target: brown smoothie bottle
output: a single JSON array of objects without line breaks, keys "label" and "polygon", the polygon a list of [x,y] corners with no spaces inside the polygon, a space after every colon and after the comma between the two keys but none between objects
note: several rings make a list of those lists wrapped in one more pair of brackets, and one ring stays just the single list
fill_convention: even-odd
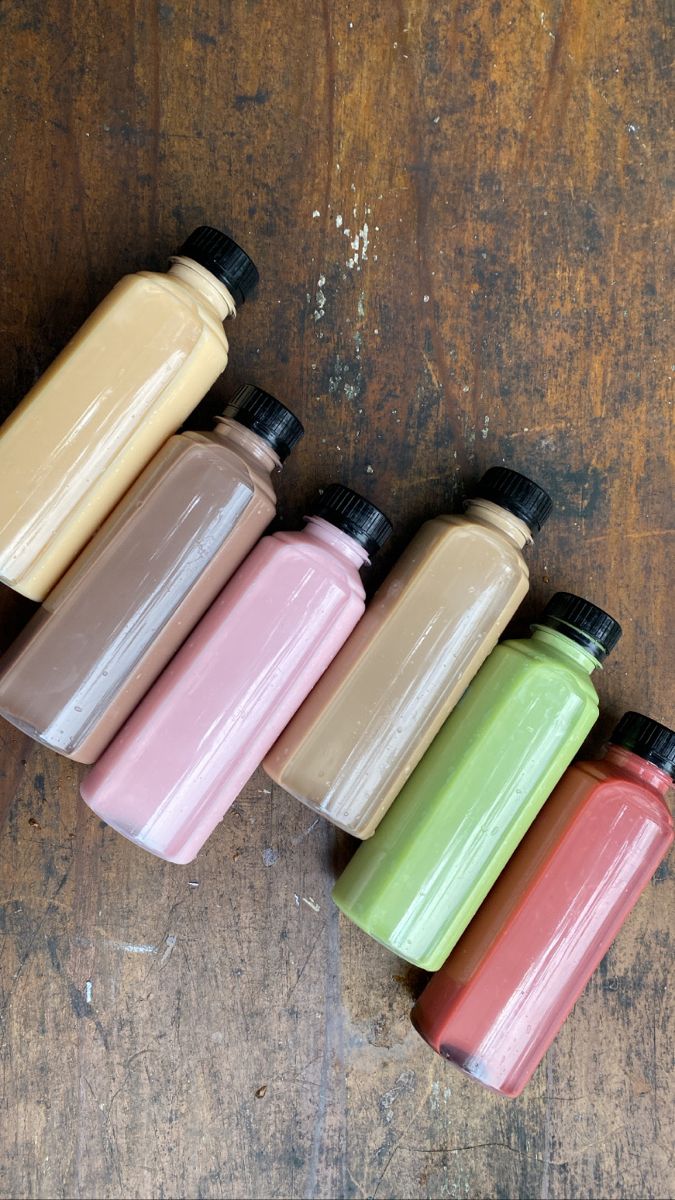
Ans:
[{"label": "brown smoothie bottle", "polygon": [[94,763],[275,516],[276,498],[271,476],[303,434],[302,424],[278,400],[254,386],[241,387],[211,433],[185,432],[168,439],[0,662],[0,714],[45,745],[77,761]]},{"label": "brown smoothie bottle", "polygon": [[358,626],[265,759],[267,774],[290,793],[341,828],[363,840],[371,836],[529,590],[529,572],[522,550],[549,515],[551,499],[536,483],[507,468],[493,467],[485,474],[464,515],[440,516],[424,524],[373,598]]}]

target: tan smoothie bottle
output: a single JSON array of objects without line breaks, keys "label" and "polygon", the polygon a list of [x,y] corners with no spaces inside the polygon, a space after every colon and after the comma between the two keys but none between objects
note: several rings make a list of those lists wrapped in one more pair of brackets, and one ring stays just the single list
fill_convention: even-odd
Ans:
[{"label": "tan smoothie bottle", "polygon": [[507,468],[493,467],[482,478],[476,498],[468,502],[465,515],[440,516],[424,524],[374,597],[356,629],[265,759],[265,771],[287,791],[341,828],[362,839],[370,838],[425,751],[491,650],[528,591],[529,572],[522,550],[550,514],[551,499],[537,484]]},{"label": "tan smoothie bottle", "polygon": [[302,425],[286,407],[263,390],[248,385],[240,389],[211,433],[187,432],[174,436],[160,449],[0,662],[0,714],[50,748],[81,762],[94,763],[275,516],[276,498],[272,477],[303,434]]},{"label": "tan smoothie bottle", "polygon": [[258,273],[250,258],[226,235],[205,225],[193,232],[173,259],[168,273],[142,272],[124,277],[105,298],[0,429],[0,581],[36,601],[44,598],[159,447],[183,422],[225,368],[228,358],[228,342],[222,327],[257,282]]}]

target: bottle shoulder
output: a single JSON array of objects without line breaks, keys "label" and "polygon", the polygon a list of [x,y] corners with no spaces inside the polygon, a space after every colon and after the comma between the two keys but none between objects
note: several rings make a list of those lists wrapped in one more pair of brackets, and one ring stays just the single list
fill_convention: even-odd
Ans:
[{"label": "bottle shoulder", "polygon": [[426,532],[427,536],[440,543],[447,542],[456,543],[460,541],[469,542],[488,547],[521,566],[527,572],[527,563],[522,551],[504,531],[495,526],[472,519],[466,514],[440,514],[424,522],[419,533]]},{"label": "bottle shoulder", "polygon": [[523,553],[501,533],[468,521],[463,516],[441,515],[429,520],[422,525],[403,551],[376,594],[382,599],[392,587],[399,591],[402,586],[414,585],[428,575],[435,575],[439,583],[453,588],[460,572],[463,583],[493,587],[501,580],[508,589],[526,587],[529,580],[529,572]]},{"label": "bottle shoulder", "polygon": [[597,692],[590,675],[572,659],[536,644],[531,637],[522,639],[508,639],[500,643],[493,652],[504,665],[506,669],[516,674],[538,679],[543,684],[547,680],[565,680],[566,686],[587,699],[597,708],[599,702]]},{"label": "bottle shoulder", "polygon": [[236,448],[227,444],[213,432],[207,431],[185,430],[175,436],[176,441],[181,443],[183,455],[187,455],[196,463],[208,463],[220,468],[232,477],[233,482],[238,482],[247,486],[255,493],[260,501],[266,500],[271,507],[272,515],[276,510],[276,493],[270,473],[248,456],[241,455]]},{"label": "bottle shoulder", "polygon": [[229,343],[221,320],[210,305],[201,297],[197,291],[189,287],[179,278],[164,272],[141,271],[123,277],[110,294],[111,297],[118,289],[143,293],[151,299],[153,295],[168,297],[198,320],[207,331],[228,351]]},{"label": "bottle shoulder", "polygon": [[266,556],[271,559],[299,564],[302,570],[313,567],[353,593],[361,600],[365,600],[365,593],[358,566],[329,546],[307,536],[304,530],[291,531],[281,530],[269,535],[264,540]]},{"label": "bottle shoulder", "polygon": [[665,834],[673,835],[673,819],[668,801],[647,783],[623,773],[604,759],[576,762],[570,770],[578,775],[580,786],[585,790],[586,802],[613,809],[628,805],[640,810],[645,818],[660,826]]}]

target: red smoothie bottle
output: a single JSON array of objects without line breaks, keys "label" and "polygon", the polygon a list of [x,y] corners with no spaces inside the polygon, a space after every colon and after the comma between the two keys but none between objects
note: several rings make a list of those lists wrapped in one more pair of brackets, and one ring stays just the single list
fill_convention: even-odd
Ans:
[{"label": "red smoothie bottle", "polygon": [[511,1098],[521,1094],[589,979],[673,841],[673,823],[664,798],[675,776],[675,732],[646,717],[631,711],[621,718],[600,761],[575,763],[566,772],[451,955],[432,978],[412,1011],[412,1023],[432,1048],[478,1082]]}]

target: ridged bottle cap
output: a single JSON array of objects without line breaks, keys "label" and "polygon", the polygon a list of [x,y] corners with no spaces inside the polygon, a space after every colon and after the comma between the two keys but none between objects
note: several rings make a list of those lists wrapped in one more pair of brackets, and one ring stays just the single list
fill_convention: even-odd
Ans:
[{"label": "ridged bottle cap", "polygon": [[392,532],[392,526],[388,519],[375,505],[347,487],[340,484],[333,484],[326,488],[323,494],[312,508],[311,515],[322,518],[348,534],[363,546],[371,556],[386,543]]},{"label": "ridged bottle cap", "polygon": [[190,258],[208,270],[227,287],[238,305],[242,304],[258,282],[259,275],[254,263],[246,253],[234,240],[224,233],[210,226],[200,226],[191,233],[177,252],[178,255]]},{"label": "ridged bottle cap", "polygon": [[550,515],[552,508],[552,500],[546,491],[533,481],[518,472],[505,467],[496,466],[489,469],[482,477],[476,491],[477,498],[488,500],[506,509],[525,522],[532,532],[539,531]]},{"label": "ridged bottle cap", "polygon": [[236,421],[250,429],[268,442],[283,462],[304,434],[304,426],[294,414],[272,395],[253,385],[244,385],[238,390],[225,409],[223,416]]},{"label": "ridged bottle cap", "polygon": [[549,601],[540,620],[537,624],[556,629],[589,651],[598,661],[602,661],[613,649],[621,636],[622,630],[618,622],[603,610],[589,601],[568,592],[557,592]]},{"label": "ridged bottle cap", "polygon": [[611,744],[627,749],[646,761],[653,763],[675,779],[675,732],[655,720],[634,711],[629,711],[622,716],[609,739]]}]

